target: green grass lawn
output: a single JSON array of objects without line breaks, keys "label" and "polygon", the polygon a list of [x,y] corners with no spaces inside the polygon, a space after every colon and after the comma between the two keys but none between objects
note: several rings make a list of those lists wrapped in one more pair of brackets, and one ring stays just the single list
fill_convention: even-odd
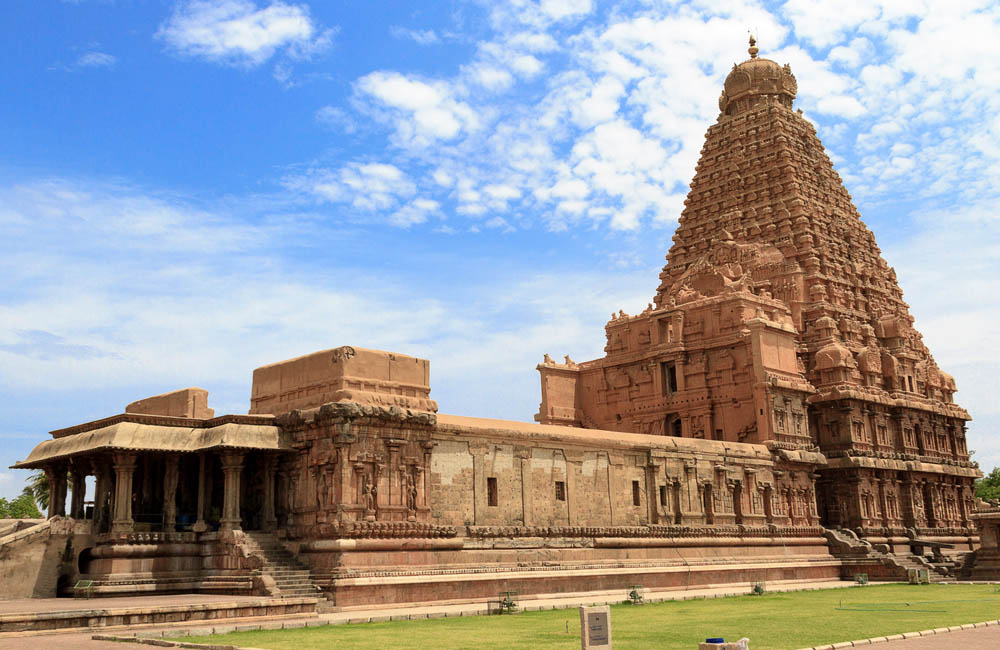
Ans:
[{"label": "green grass lawn", "polygon": [[[994,585],[920,585],[892,584],[836,589],[657,603],[640,606],[621,605],[612,607],[612,629],[614,650],[678,649],[692,650],[707,637],[716,636],[732,641],[748,636],[752,650],[784,650],[962,624],[1000,619],[1000,592]],[[281,631],[246,632],[185,639],[197,643],[231,644],[278,650],[306,650],[335,648],[339,650],[389,650],[395,648],[438,650],[506,650],[543,648],[576,650],[580,647],[578,610],[568,609],[523,613],[507,616],[484,616],[329,626]]]}]

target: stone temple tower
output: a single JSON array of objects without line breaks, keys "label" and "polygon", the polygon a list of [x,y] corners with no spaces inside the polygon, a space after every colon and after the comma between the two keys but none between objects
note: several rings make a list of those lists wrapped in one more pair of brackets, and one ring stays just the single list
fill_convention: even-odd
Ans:
[{"label": "stone temple tower", "polygon": [[828,461],[817,477],[816,503],[823,524],[852,528],[874,541],[917,535],[966,541],[972,533],[973,481],[980,474],[969,458],[964,431],[969,414],[953,402],[956,382],[937,365],[916,329],[893,270],[883,258],[812,127],[793,106],[798,84],[789,67],[761,57],[751,37],[748,60],[734,67],[725,80],[718,119],[709,129],[653,303],[635,317],[619,312],[606,324],[607,356],[590,362],[541,363],[542,401],[537,420],[543,423],[766,445],[773,450],[819,449]]}]

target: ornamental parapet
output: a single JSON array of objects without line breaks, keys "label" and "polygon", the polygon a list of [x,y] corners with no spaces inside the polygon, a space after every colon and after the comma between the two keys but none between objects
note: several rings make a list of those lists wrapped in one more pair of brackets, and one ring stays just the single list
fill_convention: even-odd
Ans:
[{"label": "ornamental parapet", "polygon": [[588,527],[582,526],[553,526],[549,527],[515,526],[467,526],[467,535],[471,538],[633,538],[693,538],[716,537],[738,538],[761,537],[814,537],[822,534],[822,528],[818,526],[779,526],[775,525],[755,526],[734,525],[730,526],[674,526],[651,525],[645,526]]},{"label": "ornamental parapet", "polygon": [[96,539],[98,544],[105,544],[124,545],[139,544],[194,543],[198,541],[198,534],[193,532],[132,532],[128,533],[109,533],[98,535]]},{"label": "ornamental parapet", "polygon": [[398,521],[346,521],[338,524],[330,524],[314,527],[316,532],[322,532],[324,538],[346,538],[350,539],[367,538],[387,538],[391,539],[408,538],[451,538],[457,535],[457,528],[453,526],[444,526],[420,522]]},{"label": "ornamental parapet", "polygon": [[936,473],[945,475],[972,478],[977,478],[981,476],[977,463],[904,454],[899,458],[900,454],[883,453],[864,450],[841,450],[827,453],[828,462],[827,469],[864,468],[911,472]]},{"label": "ornamental parapet", "polygon": [[366,419],[379,422],[380,424],[393,423],[410,426],[433,427],[437,421],[436,413],[417,411],[391,406],[364,405],[352,402],[330,402],[314,408],[292,410],[277,417],[276,421],[281,427],[293,429],[311,425],[331,424],[362,421]]}]

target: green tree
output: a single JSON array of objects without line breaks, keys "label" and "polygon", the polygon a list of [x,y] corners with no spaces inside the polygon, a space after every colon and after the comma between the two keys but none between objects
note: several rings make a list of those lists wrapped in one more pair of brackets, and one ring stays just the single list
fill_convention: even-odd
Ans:
[{"label": "green tree", "polygon": [[10,502],[4,498],[0,498],[0,518],[9,519],[36,519],[42,517],[36,505],[29,487],[25,487],[21,494]]},{"label": "green tree", "polygon": [[989,474],[980,479],[975,482],[975,493],[978,498],[986,500],[995,500],[1000,499],[1000,467],[995,467]]}]

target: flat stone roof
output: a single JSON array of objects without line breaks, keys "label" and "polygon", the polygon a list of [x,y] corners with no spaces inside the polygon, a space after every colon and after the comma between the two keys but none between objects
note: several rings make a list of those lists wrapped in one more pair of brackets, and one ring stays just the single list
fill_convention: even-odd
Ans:
[{"label": "flat stone roof", "polygon": [[[608,448],[632,448],[653,449],[684,454],[704,453],[772,461],[772,450],[764,444],[744,443],[632,433],[503,420],[451,415],[437,413],[437,433],[450,432],[471,434],[493,432],[511,433],[511,441],[549,439],[554,443],[558,442]],[[826,464],[826,458],[819,452],[803,450],[782,450],[778,452],[789,461],[822,464]]]}]

